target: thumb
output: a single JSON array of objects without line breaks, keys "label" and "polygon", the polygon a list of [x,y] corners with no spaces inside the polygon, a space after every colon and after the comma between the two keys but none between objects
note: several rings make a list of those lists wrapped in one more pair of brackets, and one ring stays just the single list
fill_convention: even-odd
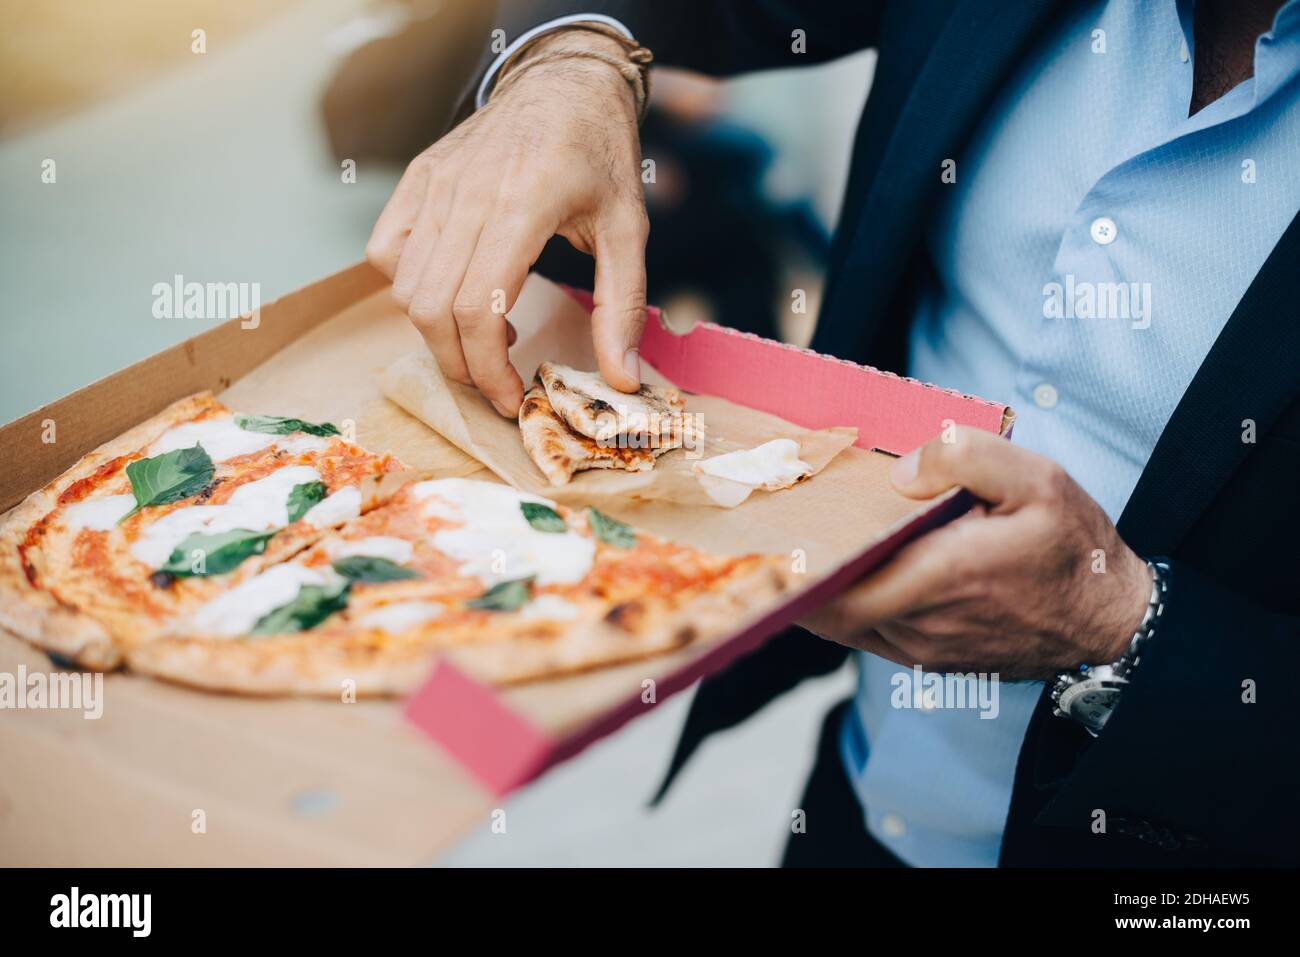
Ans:
[{"label": "thumb", "polygon": [[1038,457],[1003,438],[979,429],[959,425],[949,437],[941,436],[900,458],[892,469],[891,480],[899,491],[911,498],[930,498],[956,486],[963,486],[981,499],[992,504],[1000,504],[1019,498],[1024,488],[1024,476],[1032,469]]},{"label": "thumb", "polygon": [[645,249],[648,227],[643,210],[635,217],[628,215],[619,223],[605,227],[596,237],[594,248],[596,263],[592,326],[593,342],[600,371],[606,382],[620,391],[633,392],[640,387],[639,355],[637,350],[646,320],[646,284]]}]

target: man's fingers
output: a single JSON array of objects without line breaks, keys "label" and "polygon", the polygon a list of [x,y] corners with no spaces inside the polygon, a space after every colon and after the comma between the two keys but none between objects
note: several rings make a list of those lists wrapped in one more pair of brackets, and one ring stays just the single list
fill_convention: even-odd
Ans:
[{"label": "man's fingers", "polygon": [[366,246],[365,254],[368,261],[391,280],[395,275],[406,240],[424,203],[428,178],[427,167],[423,164],[413,163],[402,177],[377,220]]},{"label": "man's fingers", "polygon": [[649,226],[643,214],[626,214],[597,233],[594,252],[596,258],[593,321],[593,341],[599,368],[606,382],[623,392],[634,392],[640,385],[639,356],[637,350],[646,320],[646,286],[645,249]]},{"label": "man's fingers", "polygon": [[392,297],[403,310],[408,310],[420,281],[440,235],[437,210],[441,204],[438,198],[430,196],[424,202],[402,249],[395,271],[392,275]]},{"label": "man's fingers", "polygon": [[825,606],[826,619],[835,618],[843,629],[867,630],[881,623],[945,604],[954,576],[954,560],[951,552],[959,545],[945,534],[949,529],[940,529],[904,548],[883,567]]},{"label": "man's fingers", "polygon": [[445,376],[467,385],[472,382],[453,314],[453,303],[465,276],[482,228],[484,214],[475,208],[456,206],[452,211],[425,266],[408,307],[408,314],[424,338]]},{"label": "man's fingers", "polygon": [[892,474],[893,483],[902,493],[915,498],[928,498],[956,486],[963,486],[980,498],[996,505],[1017,500],[1026,492],[1028,476],[1043,470],[1046,460],[1014,445],[1005,439],[979,429],[959,426],[949,435],[939,437],[899,459],[895,464]]},{"label": "man's fingers", "polygon": [[462,347],[473,383],[504,416],[516,416],[523,397],[523,382],[508,358],[511,328],[505,314],[514,306],[531,266],[554,231],[554,223],[547,223],[535,217],[525,218],[501,213],[491,217],[483,231],[452,307]]}]

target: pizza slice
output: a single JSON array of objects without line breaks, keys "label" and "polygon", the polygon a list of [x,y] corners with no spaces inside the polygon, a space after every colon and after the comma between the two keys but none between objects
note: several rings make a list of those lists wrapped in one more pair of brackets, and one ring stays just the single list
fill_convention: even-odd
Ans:
[{"label": "pizza slice", "polygon": [[637,393],[622,393],[606,384],[598,372],[577,370],[557,363],[542,362],[535,375],[545,389],[549,402],[561,419],[574,431],[604,444],[621,444],[629,447],[669,450],[683,445],[688,421],[684,400],[676,389],[643,384]]},{"label": "pizza slice", "polygon": [[567,484],[578,471],[597,468],[643,471],[653,468],[655,457],[668,449],[631,448],[614,444],[603,444],[570,428],[556,413],[539,381],[525,395],[519,411],[519,419],[522,441],[527,452],[552,485]]},{"label": "pizza slice", "polygon": [[519,413],[522,440],[527,452],[552,485],[566,485],[578,471],[597,468],[642,471],[653,469],[657,457],[694,439],[693,425],[678,391],[644,384],[636,394],[622,394],[606,385],[598,373],[581,371],[546,361],[539,366],[532,388],[527,392]]},{"label": "pizza slice", "polygon": [[179,613],[289,557],[384,498],[402,465],[390,456],[373,454],[344,439],[335,425],[290,418],[233,414],[207,392],[186,398],[86,456],[68,471],[29,497],[0,523],[0,623],[29,641],[89,668],[115,668],[126,645],[147,640]]},{"label": "pizza slice", "polygon": [[348,687],[365,694],[392,694],[412,690],[427,675],[434,653],[441,652],[481,681],[506,684],[547,677],[665,652],[736,630],[737,624],[790,586],[783,557],[715,555],[635,530],[592,509],[577,512],[495,482],[441,478],[407,485],[386,502],[284,563],[265,570],[191,612],[176,616],[167,635],[128,650],[128,664],[135,669],[193,686],[250,693],[336,695]]}]

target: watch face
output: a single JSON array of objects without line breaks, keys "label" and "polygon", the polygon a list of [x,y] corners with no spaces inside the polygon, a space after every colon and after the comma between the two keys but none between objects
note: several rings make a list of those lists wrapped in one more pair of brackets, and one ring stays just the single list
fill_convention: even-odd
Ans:
[{"label": "watch face", "polygon": [[1085,681],[1066,690],[1061,696],[1060,706],[1062,710],[1076,720],[1090,727],[1098,727],[1103,724],[1114,708],[1120,694],[1120,688]]}]

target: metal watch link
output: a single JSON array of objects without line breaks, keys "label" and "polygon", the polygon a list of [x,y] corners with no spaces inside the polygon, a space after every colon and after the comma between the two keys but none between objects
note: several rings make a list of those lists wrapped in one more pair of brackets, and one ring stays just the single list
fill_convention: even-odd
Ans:
[{"label": "metal watch link", "polygon": [[1147,609],[1124,654],[1114,663],[1099,665],[1082,665],[1078,670],[1059,673],[1051,693],[1055,716],[1069,718],[1079,723],[1095,737],[1099,734],[1115,708],[1123,688],[1129,683],[1132,674],[1140,662],[1142,650],[1155,634],[1156,626],[1164,610],[1171,574],[1169,562],[1161,560],[1148,560],[1147,564],[1152,576],[1152,590]]}]

